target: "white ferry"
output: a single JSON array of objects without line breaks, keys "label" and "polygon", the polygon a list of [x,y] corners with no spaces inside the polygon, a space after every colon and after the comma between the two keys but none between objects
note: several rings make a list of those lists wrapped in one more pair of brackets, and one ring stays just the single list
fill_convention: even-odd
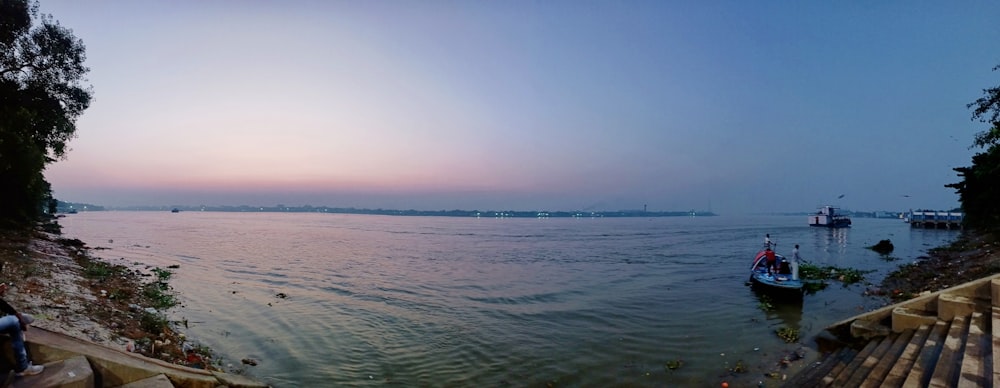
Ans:
[{"label": "white ferry", "polygon": [[830,206],[823,206],[815,214],[808,216],[808,220],[809,226],[824,227],[837,228],[844,227],[848,227],[851,225],[851,221],[849,217],[837,213],[838,208]]}]

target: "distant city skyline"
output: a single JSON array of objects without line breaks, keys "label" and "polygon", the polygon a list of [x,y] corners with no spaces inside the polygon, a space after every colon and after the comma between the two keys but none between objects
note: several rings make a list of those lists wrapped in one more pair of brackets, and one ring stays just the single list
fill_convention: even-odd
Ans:
[{"label": "distant city skyline", "polygon": [[890,2],[849,4],[756,2],[310,2],[162,2],[41,0],[40,7],[84,41],[96,100],[80,120],[66,159],[52,164],[45,173],[58,200],[118,206],[161,205],[303,205],[430,210],[471,209],[617,210],[642,208],[670,211],[694,209],[726,214],[810,211],[823,204],[858,210],[947,209],[958,207],[958,195],[944,185],[960,180],[952,168],[971,164],[973,135],[986,127],[972,120],[966,105],[1000,82],[1000,73],[990,70],[1000,63],[1000,2],[941,4]]}]

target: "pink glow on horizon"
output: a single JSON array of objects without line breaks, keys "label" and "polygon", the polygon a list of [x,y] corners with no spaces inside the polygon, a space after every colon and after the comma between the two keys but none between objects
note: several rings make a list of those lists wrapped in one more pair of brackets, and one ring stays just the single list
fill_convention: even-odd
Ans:
[{"label": "pink glow on horizon", "polygon": [[[957,202],[953,191],[943,186],[956,180],[952,167],[969,164],[969,139],[977,129],[965,107],[983,87],[995,84],[993,39],[979,39],[995,29],[996,4],[986,3],[943,14],[930,7],[890,4],[875,8],[817,3],[802,7],[772,7],[749,3],[597,2],[582,6],[573,2],[243,2],[134,2],[96,3],[67,0],[44,0],[40,6],[85,42],[95,100],[80,120],[66,160],[52,164],[45,173],[58,199],[103,204],[272,203],[304,201],[325,205],[406,206],[450,206],[522,208],[545,205],[619,208],[686,209],[809,210],[851,187],[850,201],[835,205],[871,210],[893,209],[903,192],[921,198],[919,206],[948,208]],[[902,159],[887,150],[918,148],[935,144],[934,158]],[[925,28],[932,18],[941,29]]]}]

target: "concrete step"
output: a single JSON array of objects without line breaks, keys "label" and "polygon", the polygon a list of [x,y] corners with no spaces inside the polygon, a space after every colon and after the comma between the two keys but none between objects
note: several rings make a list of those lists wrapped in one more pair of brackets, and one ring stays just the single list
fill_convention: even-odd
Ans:
[{"label": "concrete step", "polygon": [[947,289],[922,295],[904,302],[874,310],[839,322],[827,328],[826,332],[842,344],[853,344],[854,348],[864,345],[864,349],[855,357],[848,360],[844,352],[833,352],[838,358],[830,357],[808,369],[809,379],[801,379],[794,375],[785,386],[916,387],[1000,387],[1000,273]]},{"label": "concrete step", "polygon": [[994,278],[990,280],[990,293],[992,302],[992,306],[996,307],[1000,307],[1000,278]]},{"label": "concrete step", "polygon": [[944,342],[948,329],[951,324],[950,322],[938,321],[932,328],[926,339],[903,384],[904,387],[922,387],[927,386]]},{"label": "concrete step", "polygon": [[925,324],[914,330],[906,330],[883,337],[870,339],[862,350],[852,357],[843,349],[832,354],[814,367],[789,381],[783,386],[880,387],[979,387],[1000,386],[994,383],[995,375],[993,352],[1000,347],[993,347],[997,339],[987,323],[1000,323],[1000,308],[995,308],[988,322],[986,314],[975,312],[968,316],[957,316],[949,321],[938,320],[933,325]]},{"label": "concrete step", "polygon": [[983,314],[979,312],[974,312],[971,317],[970,321],[970,325],[966,339],[965,350],[958,380],[957,387],[962,388],[983,387],[988,386],[987,382],[990,381],[992,373],[987,374],[987,366],[992,364],[988,362],[987,358],[992,356],[991,351],[987,351],[991,343],[987,342],[987,337],[985,333],[985,318]]},{"label": "concrete step", "polygon": [[954,387],[957,382],[962,360],[964,353],[964,347],[969,326],[969,321],[968,317],[962,316],[955,316],[951,323],[951,326],[946,337],[937,362],[930,380],[927,386],[937,388]]},{"label": "concrete step", "polygon": [[[992,386],[995,387],[1000,388],[1000,307],[992,307],[991,312],[991,336],[990,334],[992,353],[992,358],[991,362],[992,366]],[[1000,281],[1000,279],[996,279],[993,281]],[[1000,301],[1000,299],[995,300]]]},{"label": "concrete step", "polygon": [[883,382],[892,368],[898,361],[903,351],[911,341],[916,330],[909,329],[901,332],[882,356],[877,359],[877,363],[870,368],[870,372],[848,382],[848,386],[855,386],[875,388],[883,386]]},{"label": "concrete step", "polygon": [[932,325],[923,325],[915,332],[904,348],[887,375],[882,382],[881,387],[902,387],[921,350],[931,331]]},{"label": "concrete step", "polygon": [[938,318],[945,321],[950,321],[957,317],[966,317],[971,315],[976,309],[976,304],[974,300],[968,297],[954,294],[942,293],[938,298]]},{"label": "concrete step", "polygon": [[[190,387],[214,387],[222,385],[233,387],[250,386],[254,385],[227,383],[220,378],[221,376],[247,379],[242,376],[223,374],[215,375],[209,371],[186,368],[156,359],[148,358],[122,350],[96,346],[86,341],[37,328],[32,328],[26,346],[33,360],[42,363],[57,361],[76,356],[86,356],[96,374],[100,377],[98,383],[104,386],[117,386],[165,373],[179,386]],[[257,386],[263,385],[257,382]]]},{"label": "concrete step", "polygon": [[897,332],[901,332],[905,330],[911,329],[915,330],[924,325],[934,325],[938,320],[938,313],[903,307],[898,307],[893,309],[891,317],[892,321],[892,331]]},{"label": "concrete step", "polygon": [[853,351],[844,353],[840,359],[835,362],[828,372],[820,376],[818,385],[827,386],[831,384],[837,375],[838,375],[847,368],[850,363],[859,355],[859,351]]},{"label": "concrete step", "polygon": [[869,339],[877,337],[882,337],[887,335],[891,332],[891,328],[875,321],[856,320],[850,323],[850,333],[852,337],[856,338]]},{"label": "concrete step", "polygon": [[876,340],[872,340],[845,366],[839,370],[836,368],[827,376],[822,381],[824,386],[843,387],[846,382],[854,372],[878,347],[880,341]]},{"label": "concrete step", "polygon": [[874,351],[859,364],[857,368],[852,371],[842,386],[858,387],[865,378],[870,373],[883,357],[887,357],[890,349],[900,334],[894,333],[884,337]]},{"label": "concrete step", "polygon": [[41,374],[30,376],[16,377],[11,386],[15,388],[44,387],[75,388],[95,388],[95,383],[94,372],[86,358],[82,356],[77,356],[64,360],[52,362],[44,364],[45,368]]},{"label": "concrete step", "polygon": [[168,377],[163,374],[159,374],[151,377],[120,386],[117,388],[173,388],[174,386],[170,381]]},{"label": "concrete step", "polygon": [[831,373],[833,369],[839,367],[841,369],[849,363],[858,352],[850,347],[843,347],[827,355],[823,360],[812,365],[804,369],[787,381],[781,385],[785,387],[813,387],[820,386],[820,383],[824,377]]}]

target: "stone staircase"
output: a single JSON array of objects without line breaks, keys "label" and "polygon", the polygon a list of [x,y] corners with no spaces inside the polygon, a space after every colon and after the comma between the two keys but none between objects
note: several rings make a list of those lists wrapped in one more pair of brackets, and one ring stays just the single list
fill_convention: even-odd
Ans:
[{"label": "stone staircase", "polygon": [[[123,351],[101,346],[69,336],[32,327],[26,334],[26,346],[30,359],[36,364],[45,365],[44,371],[39,375],[14,378],[10,386],[15,388],[40,387],[83,388],[105,387],[156,388],[188,387],[195,388],[239,387],[244,388],[263,388],[269,386],[242,376],[181,366]],[[0,334],[0,385],[6,377],[14,364],[9,337]]]},{"label": "stone staircase", "polygon": [[1000,387],[1000,275],[995,275],[922,296],[839,322],[827,328],[825,342],[836,343],[822,360],[805,368],[784,382],[783,386],[790,387]]}]

